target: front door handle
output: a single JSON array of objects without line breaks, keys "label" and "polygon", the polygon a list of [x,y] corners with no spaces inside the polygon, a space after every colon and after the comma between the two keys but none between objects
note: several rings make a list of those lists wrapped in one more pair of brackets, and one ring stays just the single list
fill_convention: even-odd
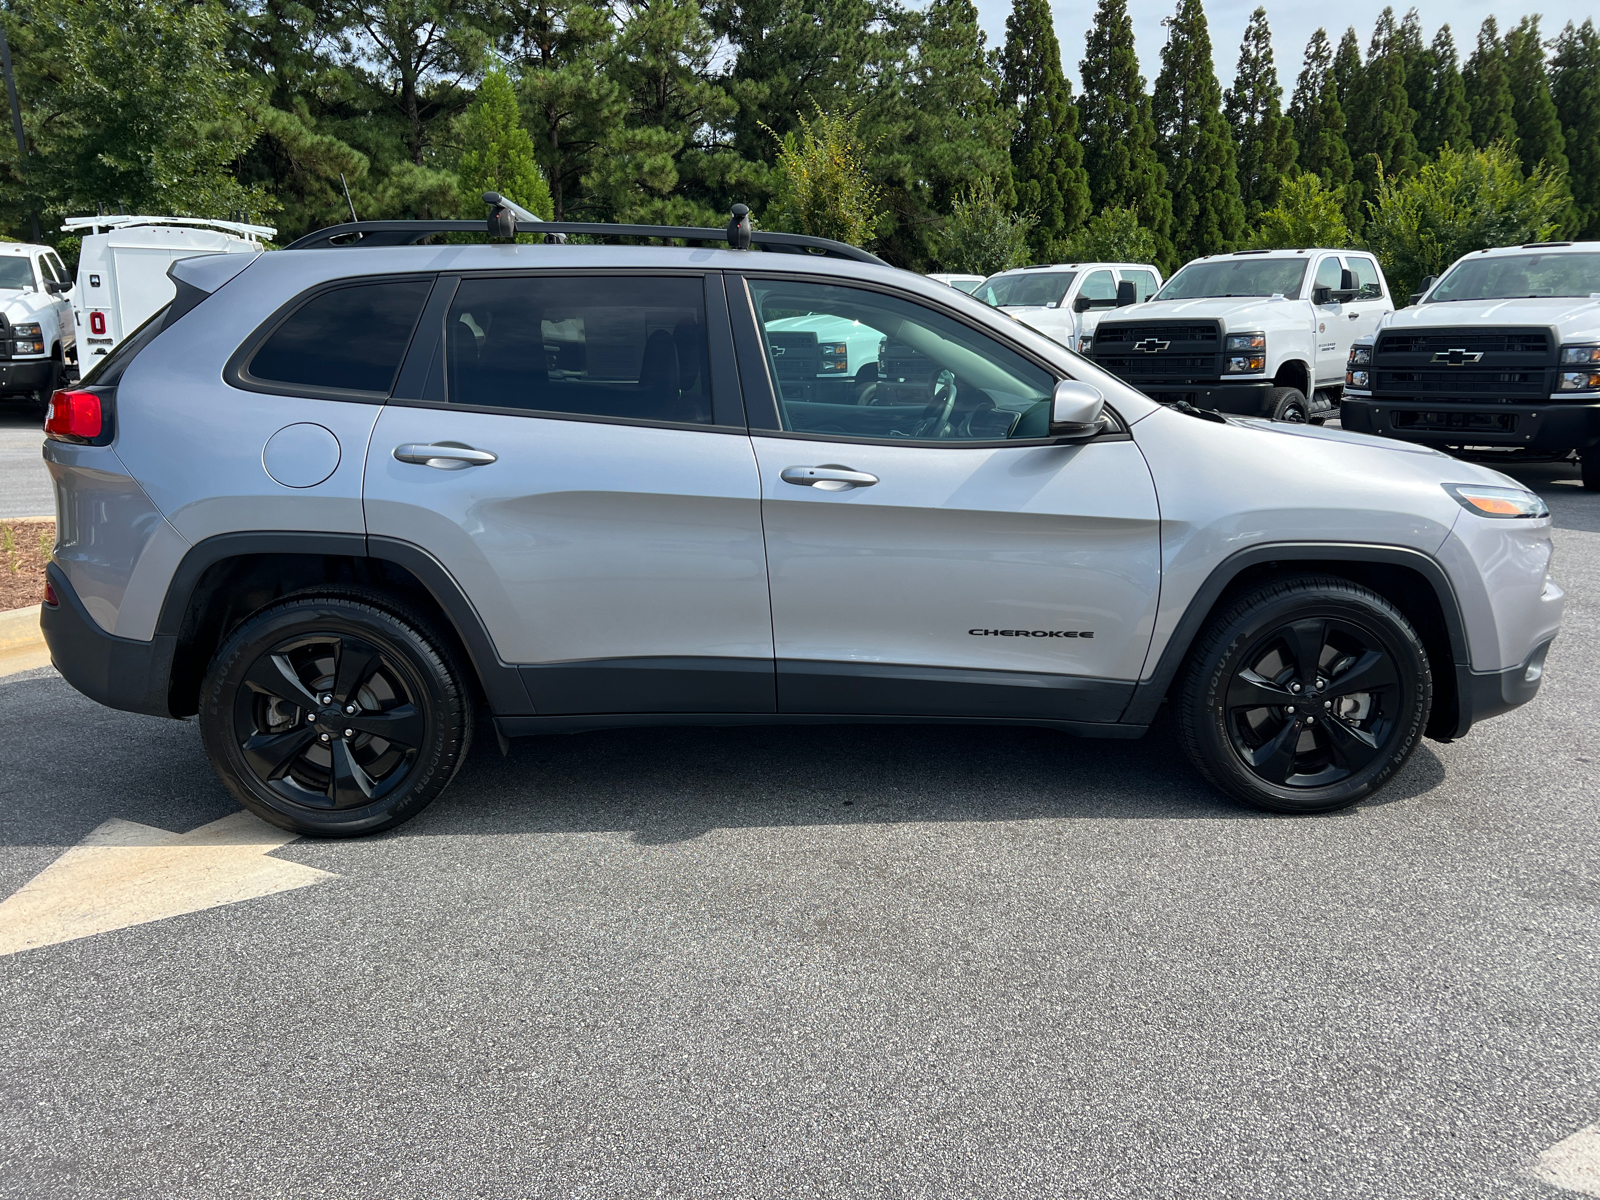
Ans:
[{"label": "front door handle", "polygon": [[459,443],[442,442],[431,444],[404,443],[393,450],[394,459],[402,462],[423,465],[443,470],[459,470],[471,466],[479,466],[491,464],[497,461],[497,455],[488,451],[475,449]]},{"label": "front door handle", "polygon": [[818,466],[795,466],[784,469],[780,475],[784,482],[801,486],[809,486],[826,491],[840,491],[858,487],[872,486],[878,482],[878,477],[835,464],[826,464]]},{"label": "front door handle", "polygon": [[1357,320],[1360,314],[1356,312],[1352,312],[1347,315],[1350,320]]}]

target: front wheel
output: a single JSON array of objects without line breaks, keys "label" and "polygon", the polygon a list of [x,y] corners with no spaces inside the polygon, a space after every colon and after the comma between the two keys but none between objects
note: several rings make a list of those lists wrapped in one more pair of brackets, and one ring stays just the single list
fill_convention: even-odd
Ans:
[{"label": "front wheel", "polygon": [[377,598],[335,594],[292,596],[250,618],[220,647],[204,679],[199,719],[203,743],[212,766],[240,803],[268,822],[300,833],[323,836],[354,836],[393,827],[415,815],[441,793],[463,761],[470,739],[470,706],[462,675],[442,642],[415,613]]},{"label": "front wheel", "polygon": [[1579,463],[1582,483],[1585,490],[1592,491],[1600,491],[1600,446],[1581,451]]},{"label": "front wheel", "polygon": [[1275,387],[1269,393],[1267,399],[1267,409],[1271,420],[1283,422],[1302,424],[1308,423],[1310,410],[1309,405],[1303,393],[1292,387]]},{"label": "front wheel", "polygon": [[1345,579],[1305,576],[1276,582],[1247,593],[1214,620],[1195,645],[1180,684],[1179,727],[1185,750],[1199,772],[1219,789],[1258,807],[1286,814],[1323,813],[1351,806],[1381,788],[1408,761],[1427,723],[1433,688],[1428,658],[1411,624],[1388,600]]}]

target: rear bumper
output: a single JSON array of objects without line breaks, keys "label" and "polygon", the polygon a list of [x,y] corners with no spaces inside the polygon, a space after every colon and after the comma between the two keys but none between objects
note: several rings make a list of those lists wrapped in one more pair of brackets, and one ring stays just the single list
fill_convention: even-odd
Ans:
[{"label": "rear bumper", "polygon": [[1489,446],[1543,453],[1554,453],[1586,449],[1600,443],[1600,404],[1562,403],[1509,404],[1457,403],[1352,397],[1347,393],[1341,405],[1340,418],[1344,429],[1428,445],[1448,446]]},{"label": "rear bumper", "polygon": [[0,394],[30,393],[56,384],[54,359],[47,359],[0,362]]},{"label": "rear bumper", "polygon": [[91,699],[107,707],[147,715],[169,717],[168,696],[177,636],[158,634],[149,642],[120,638],[105,632],[89,614],[64,574],[53,562],[47,568],[47,577],[59,603],[41,608],[41,628],[55,667],[72,686]]},{"label": "rear bumper", "polygon": [[1542,682],[1545,660],[1554,638],[1544,640],[1519,666],[1496,672],[1477,673],[1462,665],[1457,665],[1458,722],[1453,736],[1458,738],[1466,734],[1476,723],[1505,713],[1534,699]]}]

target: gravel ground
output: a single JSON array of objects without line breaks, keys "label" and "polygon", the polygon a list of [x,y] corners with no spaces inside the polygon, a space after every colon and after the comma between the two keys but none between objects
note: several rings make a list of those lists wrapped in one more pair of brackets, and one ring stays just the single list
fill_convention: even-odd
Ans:
[{"label": "gravel ground", "polygon": [[[0,959],[0,1197],[789,1197],[1400,1198],[1558,1197],[1524,1173],[1531,1156],[1599,1117],[1596,982],[1597,843],[1595,702],[1586,684],[1600,669],[1600,501],[1553,467],[1525,473],[1552,501],[1568,615],[1538,700],[1447,747],[1428,742],[1379,801],[1328,818],[1280,819],[1238,809],[1197,780],[1162,727],[1138,743],[1080,741],[1043,731],[913,727],[626,731],[519,742],[507,760],[483,737],[447,797],[398,832],[354,842],[296,842],[275,853],[340,876],[316,886]],[[108,816],[187,831],[234,808],[205,766],[193,726],[102,711],[46,670],[0,683],[0,895],[8,894]]]}]

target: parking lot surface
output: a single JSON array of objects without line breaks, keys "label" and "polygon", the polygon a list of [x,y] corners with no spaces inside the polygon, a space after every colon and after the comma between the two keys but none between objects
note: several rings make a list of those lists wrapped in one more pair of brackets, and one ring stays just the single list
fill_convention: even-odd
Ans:
[{"label": "parking lot surface", "polygon": [[53,515],[54,499],[49,475],[40,456],[44,438],[40,419],[24,415],[15,403],[0,401],[0,518]]},{"label": "parking lot surface", "polygon": [[[1591,683],[1600,667],[1600,497],[1582,493],[1567,467],[1522,472],[1551,502],[1568,613],[1538,700],[1446,747],[1429,741],[1377,801],[1326,818],[1277,818],[1234,806],[1197,779],[1164,723],[1141,742],[1082,741],[1047,731],[933,726],[620,731],[520,741],[507,759],[483,736],[446,797],[397,832],[347,843],[299,841],[251,853],[306,868],[277,891],[0,956],[0,1197],[1267,1197],[1562,1197],[1529,1171],[1537,1155],[1600,1118],[1600,1007],[1596,1003],[1600,748]],[[12,895],[109,820],[188,835],[237,811],[204,763],[195,727],[98,709],[46,669],[0,681],[0,896]]]}]

